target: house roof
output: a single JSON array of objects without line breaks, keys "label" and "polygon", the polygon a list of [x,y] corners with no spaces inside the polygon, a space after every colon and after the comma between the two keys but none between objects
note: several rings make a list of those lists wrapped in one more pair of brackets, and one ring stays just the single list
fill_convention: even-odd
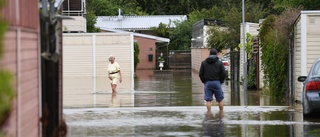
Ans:
[{"label": "house roof", "polygon": [[105,28],[99,28],[102,30],[109,31],[107,32],[122,33],[133,33],[134,36],[146,38],[153,39],[157,41],[158,42],[170,42],[170,39],[161,37],[159,37],[151,35],[143,34],[139,33],[131,32],[120,30],[111,29]]},{"label": "house roof", "polygon": [[96,27],[101,28],[117,29],[126,30],[131,30],[129,29],[135,30],[139,29],[140,30],[148,30],[152,28],[153,27],[158,27],[159,24],[162,23],[169,25],[170,28],[174,28],[176,27],[173,21],[183,21],[187,20],[187,16],[185,15],[165,15],[145,16],[124,16],[121,15],[117,16],[98,16],[97,18]]}]

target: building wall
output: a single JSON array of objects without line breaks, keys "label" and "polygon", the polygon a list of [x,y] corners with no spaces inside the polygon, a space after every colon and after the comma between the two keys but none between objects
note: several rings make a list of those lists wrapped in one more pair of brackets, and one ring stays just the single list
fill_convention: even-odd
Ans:
[{"label": "building wall", "polygon": [[199,72],[202,60],[203,61],[207,56],[208,58],[209,52],[208,48],[191,48],[191,67],[193,71]]},{"label": "building wall", "polygon": [[295,23],[294,32],[294,65],[294,71],[295,75],[294,76],[295,94],[295,99],[297,100],[301,100],[301,91],[302,83],[298,82],[297,79],[301,74],[301,22],[300,18],[296,24]]},{"label": "building wall", "polygon": [[[137,43],[138,43],[140,52],[139,53],[139,58],[140,62],[138,64],[136,69],[155,69],[156,53],[156,47],[155,43],[156,41],[152,39],[144,38],[135,36],[134,39]],[[150,54],[154,56],[153,57],[152,61],[149,61],[148,55]]]},{"label": "building wall", "polygon": [[86,32],[86,19],[84,17],[80,16],[69,16],[74,19],[69,19],[63,20],[63,31],[71,31]]},{"label": "building wall", "polygon": [[295,99],[301,101],[302,97],[302,88],[303,84],[302,83],[297,81],[298,76],[307,76],[309,73],[311,67],[316,59],[320,58],[320,45],[319,47],[320,41],[319,37],[320,35],[320,28],[318,27],[320,24],[320,12],[306,13],[302,11],[296,22],[294,30],[295,31],[294,40],[294,70],[295,76],[294,74],[295,86]]},{"label": "building wall", "polygon": [[39,124],[40,114],[40,97],[39,93],[40,91],[39,87],[40,83],[39,76],[40,69],[39,62],[39,23],[38,0],[9,0],[4,8],[0,13],[10,26],[7,31],[4,38],[4,54],[0,61],[0,67],[11,71],[14,77],[14,88],[16,91],[16,97],[13,103],[11,115],[5,125],[4,128],[8,136],[17,136],[34,137],[40,135],[40,128]]},{"label": "building wall", "polygon": [[316,15],[311,15],[307,16],[307,37],[307,58],[307,73],[309,73],[310,69],[312,66],[312,65],[316,59],[320,58],[320,26],[320,14]]},{"label": "building wall", "polygon": [[[109,63],[108,59],[110,54],[115,56],[115,61],[118,62],[121,68],[123,79],[129,79],[118,85],[119,90],[125,89],[126,90],[133,90],[133,76],[134,72],[133,67],[133,35],[129,33],[124,34],[118,33],[63,33],[63,78],[72,77],[107,77],[107,67]],[[109,90],[110,86],[106,86],[107,90]]]}]

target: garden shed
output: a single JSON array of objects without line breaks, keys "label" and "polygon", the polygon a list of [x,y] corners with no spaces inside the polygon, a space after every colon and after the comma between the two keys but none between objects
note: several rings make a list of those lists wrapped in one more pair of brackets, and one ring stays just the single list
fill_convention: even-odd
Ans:
[{"label": "garden shed", "polygon": [[301,95],[302,89],[302,83],[298,82],[297,79],[300,76],[307,76],[312,65],[317,58],[320,58],[320,10],[315,10],[313,11],[301,11],[294,24],[293,43],[293,73],[294,93],[293,91],[295,100],[301,101],[302,97]]}]

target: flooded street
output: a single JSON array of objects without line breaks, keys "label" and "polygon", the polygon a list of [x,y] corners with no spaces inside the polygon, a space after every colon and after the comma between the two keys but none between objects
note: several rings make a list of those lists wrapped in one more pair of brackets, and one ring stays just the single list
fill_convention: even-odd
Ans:
[{"label": "flooded street", "polygon": [[216,102],[213,104],[212,113],[207,113],[204,105],[203,96],[203,85],[200,81],[197,73],[186,71],[173,72],[169,71],[137,70],[134,82],[134,92],[124,85],[118,89],[118,94],[111,94],[110,86],[107,79],[103,78],[64,78],[64,116],[68,126],[68,136],[74,137],[83,136],[229,136],[255,136],[272,137],[276,136],[283,137],[320,136],[320,117],[315,116],[312,118],[304,119],[302,114],[301,105],[297,104],[290,107],[286,101],[272,100],[265,96],[260,95],[258,91],[248,91],[247,94],[243,94],[241,86],[230,86],[234,83],[228,82],[223,84],[225,108],[224,112],[219,112]]}]

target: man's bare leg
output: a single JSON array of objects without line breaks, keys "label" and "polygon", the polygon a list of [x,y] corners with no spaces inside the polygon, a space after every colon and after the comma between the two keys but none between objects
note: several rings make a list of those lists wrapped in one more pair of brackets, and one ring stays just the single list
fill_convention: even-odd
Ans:
[{"label": "man's bare leg", "polygon": [[219,101],[221,102],[217,102],[219,103],[219,107],[220,111],[223,111],[224,107],[224,105],[223,101]]},{"label": "man's bare leg", "polygon": [[211,111],[211,101],[207,101],[206,103],[207,111]]}]

